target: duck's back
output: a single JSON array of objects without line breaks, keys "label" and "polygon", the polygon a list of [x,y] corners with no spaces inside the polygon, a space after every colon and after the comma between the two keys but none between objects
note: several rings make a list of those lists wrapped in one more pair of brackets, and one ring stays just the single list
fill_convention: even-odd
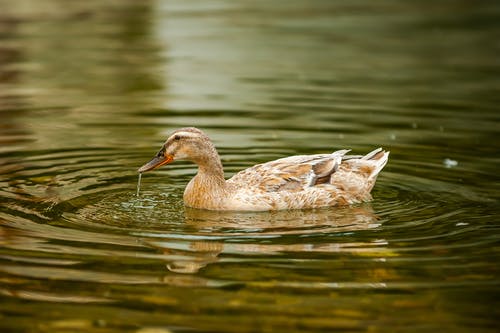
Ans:
[{"label": "duck's back", "polygon": [[370,192],[374,185],[377,175],[387,162],[389,153],[379,148],[364,156],[352,156],[346,155],[350,150],[342,150],[329,154],[305,155],[293,156],[253,166],[238,173],[226,182],[234,189],[234,202],[241,202],[243,206],[251,206],[251,209],[284,209],[311,208],[355,203],[371,199]]}]

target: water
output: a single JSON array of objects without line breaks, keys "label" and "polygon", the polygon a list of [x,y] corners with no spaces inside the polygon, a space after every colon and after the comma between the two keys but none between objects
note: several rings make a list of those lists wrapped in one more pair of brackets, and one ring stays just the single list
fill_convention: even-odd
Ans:
[{"label": "water", "polygon": [[[213,1],[193,4],[182,1],[65,2],[28,0],[19,2],[0,1],[0,301],[1,330],[7,332],[268,332],[396,331],[427,332],[497,332],[499,322],[499,150],[500,5],[493,1],[471,2],[387,1],[372,2],[292,1],[285,6],[269,1]],[[170,132],[185,125],[203,128],[213,139],[223,159],[227,176],[253,164],[294,154],[320,153],[347,148],[360,155],[380,146],[392,153],[374,189],[372,202],[350,207],[264,213],[226,213],[189,210],[182,205],[183,188],[196,171],[190,163],[177,162],[145,175],[140,196],[136,196],[137,168],[152,158]]]},{"label": "water", "polygon": [[140,193],[140,189],[141,183],[142,173],[139,173],[138,178],[137,187],[136,196],[139,197]]}]

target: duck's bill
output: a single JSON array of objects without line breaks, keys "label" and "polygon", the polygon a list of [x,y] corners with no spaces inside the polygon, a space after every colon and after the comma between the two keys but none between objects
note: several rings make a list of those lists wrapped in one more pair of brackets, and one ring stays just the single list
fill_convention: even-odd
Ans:
[{"label": "duck's bill", "polygon": [[139,168],[138,171],[140,173],[147,172],[169,163],[173,161],[173,156],[169,155],[164,155],[166,156],[157,156],[155,157],[150,161]]}]

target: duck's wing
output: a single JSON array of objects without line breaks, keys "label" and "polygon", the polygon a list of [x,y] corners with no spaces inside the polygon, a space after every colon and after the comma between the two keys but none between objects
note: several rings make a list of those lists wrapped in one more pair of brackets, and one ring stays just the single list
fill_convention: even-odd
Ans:
[{"label": "duck's wing", "polygon": [[239,187],[245,187],[262,193],[269,192],[289,191],[290,192],[301,191],[309,187],[319,184],[329,182],[333,173],[337,171],[342,161],[343,156],[350,150],[342,150],[329,154],[305,155],[292,156],[257,165],[242,171],[232,177],[228,182]]}]

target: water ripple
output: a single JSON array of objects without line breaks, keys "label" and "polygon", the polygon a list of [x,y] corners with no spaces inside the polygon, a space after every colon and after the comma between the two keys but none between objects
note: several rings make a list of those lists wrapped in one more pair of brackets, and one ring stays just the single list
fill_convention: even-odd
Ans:
[{"label": "water ripple", "polygon": [[[494,312],[499,288],[498,209],[500,186],[498,180],[498,49],[498,5],[490,1],[475,5],[411,2],[344,3],[329,1],[290,1],[286,6],[270,1],[218,1],[192,6],[183,1],[153,2],[76,2],[69,6],[43,6],[28,0],[29,5],[12,2],[0,12],[0,310],[2,331],[80,332],[214,331],[333,331],[413,331],[497,332],[498,317]],[[290,155],[320,153],[347,148],[360,155],[380,146],[391,151],[390,161],[380,175],[370,203],[313,210],[253,213],[200,211],[183,207],[183,189],[197,170],[191,163],[178,162],[143,176],[140,196],[136,196],[137,168],[153,156],[173,129],[186,126],[202,127],[214,141],[223,160],[227,177],[251,165]]]}]

